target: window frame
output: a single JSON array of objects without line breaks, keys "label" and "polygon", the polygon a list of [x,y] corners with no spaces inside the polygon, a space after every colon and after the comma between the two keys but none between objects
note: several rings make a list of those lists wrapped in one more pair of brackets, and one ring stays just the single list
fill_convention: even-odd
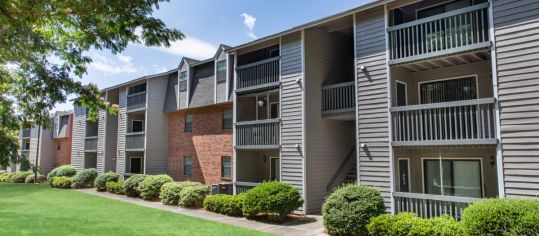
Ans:
[{"label": "window frame", "polygon": [[[233,128],[233,113],[232,109],[228,108],[224,109],[223,108],[222,115],[222,130],[229,130]],[[230,113],[230,117],[228,118],[226,118],[226,116],[229,111]]]},{"label": "window frame", "polygon": [[430,80],[423,81],[417,82],[417,92],[418,104],[430,104],[428,103],[422,103],[421,92],[421,86],[424,84],[451,80],[455,80],[467,78],[474,78],[476,90],[475,99],[479,99],[480,89],[480,87],[478,81],[478,74],[469,74],[467,75],[460,76],[454,77],[450,77],[438,79]]},{"label": "window frame", "polygon": [[179,89],[179,91],[186,91],[187,89],[187,83],[188,75],[188,71],[182,71],[178,73]]},{"label": "window frame", "polygon": [[[479,183],[481,190],[481,197],[479,198],[483,198],[486,196],[485,193],[485,187],[484,185],[485,179],[483,167],[483,158],[479,157],[471,157],[449,158],[442,157],[441,160],[444,161],[478,161],[479,163],[479,171],[480,183]],[[426,191],[426,180],[427,174],[425,170],[426,170],[425,161],[430,160],[430,161],[434,160],[438,161],[441,159],[438,157],[422,157],[421,160],[421,165],[422,193],[427,194]],[[445,194],[442,196],[451,196],[453,195],[449,195]]]},{"label": "window frame", "polygon": [[193,131],[193,115],[190,113],[186,114],[185,113],[184,122],[184,133],[192,133]]},{"label": "window frame", "polygon": [[[221,178],[226,179],[231,179],[232,177],[232,160],[231,156],[221,156]],[[228,171],[229,175],[227,177],[225,174],[225,170],[226,168],[230,169]],[[228,167],[224,165],[225,161],[225,159],[228,159]]]},{"label": "window frame", "polygon": [[[132,121],[131,119],[131,133],[136,133],[145,132],[145,125],[144,120],[133,119]],[[133,127],[134,122],[140,122],[142,123],[141,128],[143,130],[134,132],[133,129],[134,125]]]},{"label": "window frame", "polygon": [[[192,172],[193,160],[192,156],[184,156],[183,159],[183,175],[186,176],[192,176]],[[189,173],[187,173],[187,166],[189,166]],[[187,165],[187,160],[189,160],[189,165]]]}]

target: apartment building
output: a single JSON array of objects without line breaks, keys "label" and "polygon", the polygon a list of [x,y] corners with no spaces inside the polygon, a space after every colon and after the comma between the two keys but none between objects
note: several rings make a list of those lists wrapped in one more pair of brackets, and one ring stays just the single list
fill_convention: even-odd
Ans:
[{"label": "apartment building", "polygon": [[[45,128],[41,126],[32,126],[29,128],[22,129],[19,133],[19,154],[29,159],[30,163],[41,167],[43,174],[46,174],[56,167],[71,163],[71,144],[73,121],[73,111],[57,111],[50,115],[51,128]],[[9,171],[22,171],[18,165],[5,168]]]},{"label": "apartment building", "polygon": [[537,95],[533,91],[538,85],[539,68],[536,63],[539,53],[534,47],[539,26],[539,7],[536,1],[488,1],[474,0],[432,1],[375,1],[357,8],[315,21],[226,50],[234,59],[234,193],[244,192],[263,181],[276,180],[289,183],[299,189],[305,199],[302,210],[309,214],[319,212],[324,199],[334,187],[348,181],[377,187],[383,195],[388,212],[413,211],[424,217],[448,213],[458,218],[462,209],[472,202],[482,198],[499,196],[520,197],[537,197],[539,193],[539,163],[536,159],[537,141]]}]

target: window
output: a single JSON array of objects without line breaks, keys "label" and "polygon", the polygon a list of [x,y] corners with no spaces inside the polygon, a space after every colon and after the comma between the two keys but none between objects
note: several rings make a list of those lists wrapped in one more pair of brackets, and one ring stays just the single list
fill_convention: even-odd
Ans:
[{"label": "window", "polygon": [[[425,193],[430,194],[444,195],[468,197],[481,198],[482,196],[481,164],[480,160],[442,160],[441,165],[440,164],[440,160],[424,160],[424,175]],[[440,166],[442,166],[442,170],[440,172]]]},{"label": "window", "polygon": [[24,145],[24,150],[29,150],[30,148],[30,142],[25,142]]},{"label": "window", "polygon": [[192,125],[193,121],[192,118],[192,114],[186,114],[185,119],[185,123],[184,132],[192,132]]},{"label": "window", "polygon": [[218,61],[216,65],[217,75],[217,79],[216,77],[218,83],[226,82],[226,60],[220,60],[222,61]]},{"label": "window", "polygon": [[228,129],[232,129],[233,123],[233,116],[232,109],[227,109],[223,110],[222,124],[222,128],[223,130]]},{"label": "window", "polygon": [[59,143],[57,146],[57,150],[61,150],[61,145]]},{"label": "window", "polygon": [[179,84],[180,82],[179,88],[180,86],[180,91],[185,91],[187,88],[187,71],[182,71],[184,72],[180,72],[179,77]]},{"label": "window", "polygon": [[60,116],[59,127],[58,132],[58,136],[65,136],[67,132],[67,127],[69,120],[69,116],[67,115],[63,116]]},{"label": "window", "polygon": [[132,123],[131,132],[143,132],[144,130],[144,122],[141,120],[132,120]]},{"label": "window", "polygon": [[396,92],[397,106],[406,106],[407,104],[407,84],[403,82],[399,81],[397,81],[396,84]]},{"label": "window", "polygon": [[187,176],[191,176],[192,174],[192,157],[190,156],[184,156],[184,175]]},{"label": "window", "polygon": [[222,156],[221,159],[221,177],[226,178],[231,178],[231,157],[227,156]]},{"label": "window", "polygon": [[136,85],[129,88],[128,95],[144,92],[146,91],[146,83],[144,83],[142,84]]},{"label": "window", "polygon": [[134,173],[138,174],[142,173],[142,158],[140,157],[131,157],[130,160],[130,172],[128,173]]},{"label": "window", "polygon": [[279,118],[279,103],[271,103],[270,106],[270,118],[272,119]]},{"label": "window", "polygon": [[469,77],[453,79],[437,81],[422,83],[420,83],[420,99],[422,104],[433,103],[447,102],[464,100],[477,99],[477,92],[476,77],[474,76]]}]

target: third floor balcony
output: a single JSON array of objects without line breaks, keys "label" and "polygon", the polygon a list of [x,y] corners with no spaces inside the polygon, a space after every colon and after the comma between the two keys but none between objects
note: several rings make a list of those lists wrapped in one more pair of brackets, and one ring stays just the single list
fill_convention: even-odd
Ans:
[{"label": "third floor balcony", "polygon": [[241,92],[257,90],[263,90],[278,87],[280,82],[280,72],[279,63],[280,57],[273,57],[268,59],[236,67],[237,69],[236,92],[242,93]]}]

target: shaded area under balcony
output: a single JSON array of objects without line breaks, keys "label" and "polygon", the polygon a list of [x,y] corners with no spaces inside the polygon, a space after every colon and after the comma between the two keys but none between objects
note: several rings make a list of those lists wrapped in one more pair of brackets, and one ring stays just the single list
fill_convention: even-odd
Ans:
[{"label": "shaded area under balcony", "polygon": [[234,184],[237,194],[243,193],[263,182],[270,181],[280,181],[280,167],[279,150],[241,150],[236,153],[236,181]]}]

